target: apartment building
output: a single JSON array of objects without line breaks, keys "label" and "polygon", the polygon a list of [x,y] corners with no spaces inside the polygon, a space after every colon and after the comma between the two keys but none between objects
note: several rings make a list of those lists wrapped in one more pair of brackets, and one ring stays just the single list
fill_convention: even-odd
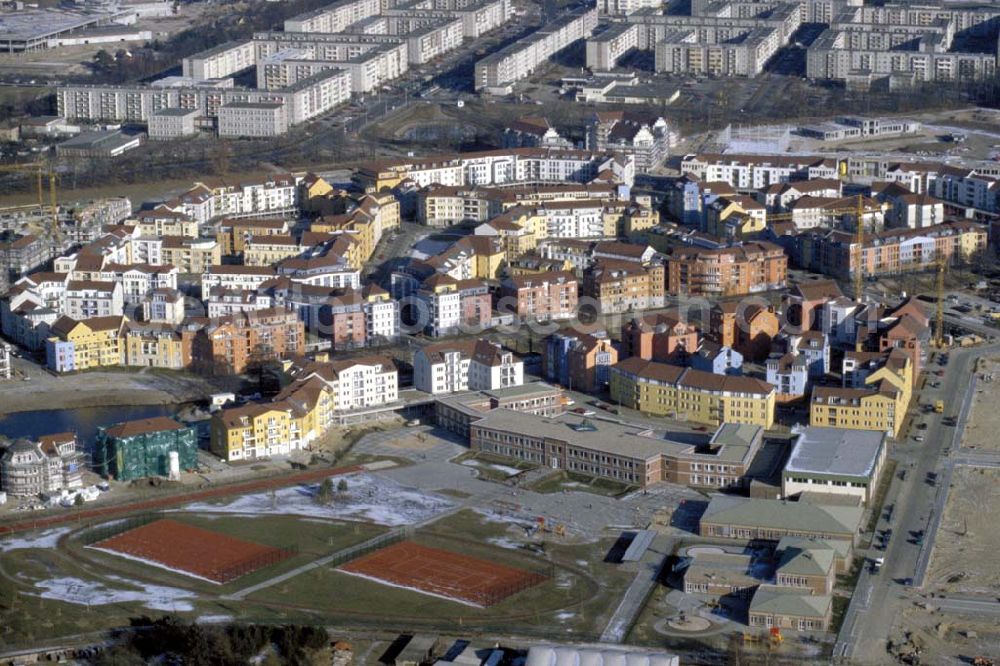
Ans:
[{"label": "apartment building", "polygon": [[677,75],[756,77],[762,73],[767,63],[785,43],[781,30],[764,26],[741,29],[734,35],[732,30],[700,30],[685,28],[667,31],[654,48],[655,72]]},{"label": "apartment building", "polygon": [[646,173],[663,164],[669,154],[669,150],[676,137],[662,117],[629,111],[600,111],[594,113],[588,120],[586,128],[586,147],[590,150],[601,152],[610,152],[634,156],[635,166],[640,173]]},{"label": "apartment building", "polygon": [[4,342],[0,342],[0,381],[8,380],[12,378],[13,374],[12,353],[13,348],[8,344]]},{"label": "apartment building", "polygon": [[0,275],[15,280],[40,267],[53,257],[53,249],[52,244],[32,234],[18,235],[6,233],[0,233]]},{"label": "apartment building", "polygon": [[723,182],[738,190],[761,190],[773,184],[799,180],[838,179],[840,166],[837,160],[818,156],[752,155],[702,153],[683,157],[680,168],[682,174],[688,174],[703,182]]},{"label": "apartment building", "polygon": [[636,357],[645,360],[653,360],[663,362],[684,362],[699,349],[700,334],[695,325],[679,320],[676,316],[666,313],[649,315],[644,314],[634,317],[622,325],[621,332],[622,354],[624,358]]},{"label": "apartment building", "polygon": [[201,275],[212,266],[221,264],[222,258],[221,248],[217,240],[210,238],[188,238],[176,236],[162,236],[161,254],[162,262],[173,266],[182,274]]},{"label": "apartment building", "polygon": [[260,404],[250,404],[240,407],[222,410],[213,415],[210,427],[210,446],[213,453],[228,462],[262,459],[280,455],[287,455],[308,445],[305,422],[315,418],[312,410],[286,400]]},{"label": "apartment building", "polygon": [[600,391],[610,380],[610,368],[618,362],[618,352],[606,334],[601,331],[586,332],[569,329],[563,329],[548,337],[542,350],[542,363],[544,377],[570,389],[586,392]]},{"label": "apartment building", "polygon": [[81,320],[96,317],[106,317],[119,316],[123,314],[124,300],[124,291],[122,282],[82,280],[76,280],[67,282],[63,298],[61,312],[72,319]]},{"label": "apartment building", "polygon": [[612,23],[603,30],[587,39],[586,44],[586,66],[593,72],[610,71],[614,69],[622,57],[639,46],[640,27],[636,24],[628,23]]},{"label": "apartment building", "polygon": [[[941,257],[949,262],[971,259],[986,249],[988,240],[987,227],[974,222],[962,220],[942,223],[931,227],[912,229],[890,229],[874,234],[866,234],[860,253],[860,269],[864,277],[899,274],[930,269]],[[798,265],[809,270],[842,279],[851,279],[858,268],[857,234],[835,230],[823,232],[811,232],[798,235],[792,248],[792,259]]]},{"label": "apartment building", "polygon": [[549,417],[500,409],[488,413],[480,419],[470,422],[470,449],[530,462],[555,469],[563,469],[573,473],[611,480],[643,488],[664,482],[715,488],[739,488],[749,484],[745,476],[762,442],[763,429],[751,426],[726,424],[699,443],[672,441],[670,435],[604,420],[596,421],[566,414],[558,417]]},{"label": "apartment building", "polygon": [[721,297],[743,295],[784,288],[787,274],[788,258],[781,247],[767,242],[747,242],[736,246],[719,249],[681,248],[669,256],[667,262],[667,289],[672,294],[684,294],[698,296]]},{"label": "apartment building", "polygon": [[864,386],[860,388],[845,388],[829,386],[818,386],[813,389],[810,401],[810,425],[813,426],[889,432],[894,437],[898,436],[906,417],[912,394],[914,366],[909,356],[903,349],[893,349],[882,367],[864,377]]},{"label": "apartment building", "polygon": [[36,497],[41,494],[55,494],[64,489],[74,489],[82,487],[82,475],[85,465],[83,452],[78,450],[75,435],[70,433],[41,436],[37,441],[22,439],[16,440],[8,446],[0,457],[0,490],[12,497]]},{"label": "apartment building", "polygon": [[572,149],[574,146],[572,141],[561,136],[556,128],[551,125],[544,117],[536,116],[524,116],[511,123],[505,128],[501,138],[503,148],[538,147]]},{"label": "apartment building", "polygon": [[215,289],[223,289],[237,291],[255,291],[264,283],[277,277],[276,268],[269,266],[256,266],[230,265],[212,265],[201,275],[201,292],[203,296],[209,294]]},{"label": "apartment building", "polygon": [[577,316],[578,283],[574,274],[567,272],[555,272],[505,278],[501,283],[498,309],[501,313],[514,312],[519,321],[548,321],[568,319]]},{"label": "apartment building", "polygon": [[781,329],[781,322],[773,307],[766,307],[759,303],[726,301],[714,304],[710,313],[710,332],[716,343],[725,347],[730,347],[736,350],[749,360],[757,362],[767,358],[774,339]]},{"label": "apartment building", "polygon": [[343,412],[366,409],[395,403],[398,399],[398,372],[394,363],[386,357],[374,355],[356,358],[309,364],[296,374],[296,382],[303,383],[314,377],[321,379],[330,389],[333,398],[332,407],[334,411]]},{"label": "apartment building", "polygon": [[591,35],[597,26],[598,14],[596,6],[568,11],[529,35],[477,61],[475,65],[474,84],[476,91],[498,92],[504,94],[509,93],[514,83],[528,76],[552,56],[572,44]]},{"label": "apartment building", "polygon": [[259,90],[233,87],[231,80],[217,81],[195,81],[179,77],[163,79],[147,84],[114,85],[94,84],[73,84],[57,87],[56,100],[60,115],[70,120],[116,122],[148,123],[153,113],[168,108],[198,109],[201,117],[218,118],[221,110],[230,104],[279,104],[283,106],[288,126],[293,126],[307,121],[338,106],[349,98],[351,87],[351,74],[339,68],[319,72],[280,90]]},{"label": "apartment building", "polygon": [[186,316],[184,294],[178,290],[161,288],[154,289],[142,303],[143,320],[147,322],[170,324],[178,327]]},{"label": "apartment building", "polygon": [[301,355],[305,350],[305,334],[304,325],[295,312],[275,309],[246,312],[210,320],[196,334],[192,348],[192,361],[194,366],[204,372],[223,374],[238,374],[244,372],[248,365],[258,359],[278,358],[288,355]]},{"label": "apartment building", "polygon": [[259,137],[263,138],[278,136],[287,132],[289,124],[287,114],[287,110],[283,104],[270,102],[230,102],[220,107],[218,114],[218,132],[220,137]]},{"label": "apartment building", "polygon": [[603,313],[619,313],[635,310],[662,307],[664,301],[665,273],[663,264],[655,262],[645,265],[639,263],[609,259],[601,259],[585,272],[582,294],[592,300],[592,305]]},{"label": "apartment building", "polygon": [[193,338],[191,332],[184,329],[179,329],[176,324],[128,321],[122,330],[123,338],[120,342],[123,365],[133,367],[148,367],[180,370],[189,368],[193,359],[191,353]]},{"label": "apartment building", "polygon": [[227,42],[186,57],[182,59],[182,75],[197,80],[223,79],[246,70],[255,65],[255,48],[253,40],[244,39]]},{"label": "apartment building", "polygon": [[424,281],[420,288],[414,295],[422,327],[429,335],[437,337],[458,332],[465,328],[473,330],[482,330],[489,327],[492,317],[492,301],[487,284],[480,280],[472,279],[459,281],[442,274],[437,274]]},{"label": "apartment building", "polygon": [[339,0],[321,8],[300,14],[285,20],[284,25],[284,31],[291,33],[295,32],[308,33],[340,33],[351,25],[370,17],[379,15],[381,8],[381,3],[377,0]]},{"label": "apartment building", "polygon": [[684,367],[649,361],[634,357],[619,362],[610,369],[610,392],[612,400],[626,407],[655,415],[671,415],[693,421],[718,425],[724,423],[741,423],[770,428],[773,424],[776,393],[774,386],[760,380],[748,377],[714,374]]},{"label": "apartment building", "polygon": [[174,139],[191,136],[198,133],[196,119],[203,113],[198,109],[172,108],[164,108],[150,114],[147,129],[148,136],[152,139]]},{"label": "apartment building", "polygon": [[481,338],[476,342],[468,368],[468,389],[486,391],[506,389],[522,385],[524,381],[524,364],[522,360],[500,345]]},{"label": "apartment building", "polygon": [[469,390],[469,368],[475,348],[476,342],[471,340],[437,343],[418,349],[413,355],[413,384],[416,389],[433,395],[437,395]]},{"label": "apartment building", "polygon": [[128,320],[122,316],[108,316],[76,320],[70,317],[62,316],[54,322],[48,332],[50,336],[45,343],[47,367],[57,373],[64,373],[102,367],[118,366],[122,364],[122,331]]}]

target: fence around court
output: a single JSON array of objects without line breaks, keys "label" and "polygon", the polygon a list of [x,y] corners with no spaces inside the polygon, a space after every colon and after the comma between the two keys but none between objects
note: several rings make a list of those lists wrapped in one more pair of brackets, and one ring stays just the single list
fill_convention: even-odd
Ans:
[{"label": "fence around court", "polygon": [[78,540],[85,546],[90,546],[164,518],[161,513],[145,513],[129,516],[87,528],[78,536]]},{"label": "fence around court", "polygon": [[331,557],[327,563],[332,569],[363,556],[412,537],[414,532],[413,527],[405,526],[374,537],[362,543],[343,549]]}]

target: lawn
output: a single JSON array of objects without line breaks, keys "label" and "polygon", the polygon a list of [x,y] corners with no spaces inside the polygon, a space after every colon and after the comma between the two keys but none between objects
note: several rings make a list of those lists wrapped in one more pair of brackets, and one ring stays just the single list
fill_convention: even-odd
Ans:
[{"label": "lawn", "polygon": [[618,497],[633,491],[636,487],[602,478],[588,476],[572,472],[562,471],[547,476],[531,485],[528,489],[541,493],[556,493],[566,491],[574,491],[587,492],[612,497]]},{"label": "lawn", "polygon": [[[551,636],[555,633],[582,640],[595,640],[604,627],[619,597],[631,581],[633,575],[601,561],[612,540],[606,539],[587,544],[560,544],[551,539],[545,541],[543,552],[517,548],[506,525],[490,521],[467,509],[415,533],[414,541],[427,546],[448,550],[510,566],[552,573],[548,580],[487,608],[479,608],[351,576],[328,568],[312,571],[251,596],[249,600],[261,604],[276,603],[286,607],[317,610],[330,620],[371,626],[444,630],[459,626],[474,627],[481,630],[514,631]],[[503,540],[507,547],[490,544],[490,540]]]}]

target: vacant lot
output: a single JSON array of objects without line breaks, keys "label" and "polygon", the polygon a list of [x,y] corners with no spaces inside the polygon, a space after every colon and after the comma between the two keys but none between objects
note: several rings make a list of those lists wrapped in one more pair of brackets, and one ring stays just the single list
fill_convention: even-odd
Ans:
[{"label": "vacant lot", "polygon": [[955,469],[948,501],[930,564],[928,586],[930,590],[947,594],[987,594],[994,598],[1000,590],[1000,560],[996,555],[1000,550],[1000,532],[996,528],[996,516],[1000,511],[1000,469],[983,469],[960,466]]},{"label": "vacant lot", "polygon": [[[986,381],[982,380],[977,382],[977,391],[973,399],[969,419],[963,434],[962,447],[989,450],[1000,450],[1000,437],[996,437],[1000,429],[1000,411],[997,407],[1000,396],[1000,358],[981,359],[978,366],[978,373],[986,377]],[[997,381],[988,380],[992,375]]]}]

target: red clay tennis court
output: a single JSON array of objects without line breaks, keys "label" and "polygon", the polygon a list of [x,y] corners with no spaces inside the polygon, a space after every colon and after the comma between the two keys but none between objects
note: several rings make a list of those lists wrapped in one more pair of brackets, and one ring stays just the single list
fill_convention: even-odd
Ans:
[{"label": "red clay tennis court", "polygon": [[408,588],[462,602],[484,607],[489,606],[545,580],[544,575],[444,550],[428,547],[409,541],[403,541],[359,558],[339,567],[342,571],[392,585]]},{"label": "red clay tennis court", "polygon": [[171,519],[160,519],[95,543],[92,547],[188,575],[208,580],[215,583],[225,583],[290,557],[291,552],[239,539],[193,526]]}]

